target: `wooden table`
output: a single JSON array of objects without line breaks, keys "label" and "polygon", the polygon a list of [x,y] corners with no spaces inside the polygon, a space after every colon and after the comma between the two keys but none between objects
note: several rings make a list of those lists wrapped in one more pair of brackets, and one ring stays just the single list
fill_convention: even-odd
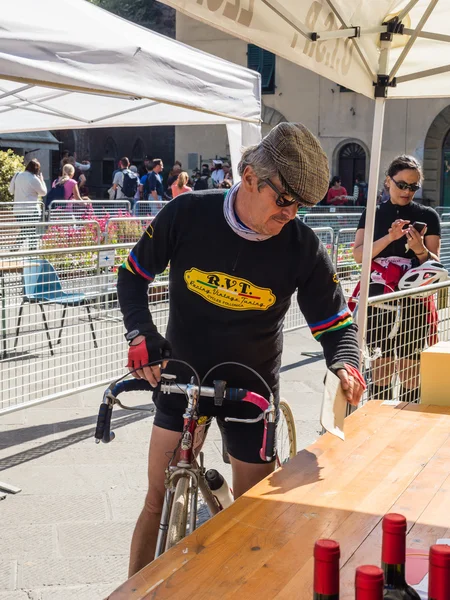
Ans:
[{"label": "wooden table", "polygon": [[314,541],[322,537],[335,539],[341,544],[341,600],[354,600],[353,582],[356,565],[380,563],[381,530],[380,521],[385,512],[399,512],[408,518],[408,546],[426,549],[440,537],[450,537],[450,407],[413,405],[384,406],[374,400],[356,411],[345,421],[346,442],[326,433],[281,469],[258,484],[244,496],[110,594],[109,600],[192,599],[275,600],[312,600],[313,552]]}]

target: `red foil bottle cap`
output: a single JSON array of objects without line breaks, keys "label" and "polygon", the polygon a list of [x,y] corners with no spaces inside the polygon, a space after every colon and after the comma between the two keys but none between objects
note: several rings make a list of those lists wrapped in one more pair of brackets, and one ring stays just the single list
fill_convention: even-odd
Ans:
[{"label": "red foil bottle cap", "polygon": [[430,564],[439,567],[446,568],[450,568],[450,545],[437,544],[430,547]]},{"label": "red foil bottle cap", "polygon": [[384,585],[384,577],[382,569],[376,566],[366,565],[357,568],[356,571],[355,582],[357,590],[364,590],[378,592],[382,592]]},{"label": "red foil bottle cap", "polygon": [[446,545],[433,545],[430,549],[429,580],[428,598],[436,600],[447,599],[450,588],[450,546]]},{"label": "red foil bottle cap", "polygon": [[405,562],[406,550],[406,533],[407,525],[406,518],[402,515],[394,513],[385,515],[382,525],[383,533],[382,556],[382,561],[387,564],[401,564]]},{"label": "red foil bottle cap", "polygon": [[315,542],[314,553],[314,591],[319,594],[332,595],[339,593],[339,568],[340,548],[338,543],[334,540],[322,539]]}]

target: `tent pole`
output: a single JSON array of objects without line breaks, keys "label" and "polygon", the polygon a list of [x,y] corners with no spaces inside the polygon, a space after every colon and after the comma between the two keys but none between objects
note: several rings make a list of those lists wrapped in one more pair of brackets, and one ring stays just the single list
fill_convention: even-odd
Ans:
[{"label": "tent pole", "polygon": [[385,106],[386,98],[375,98],[375,109],[372,138],[368,190],[368,198],[367,202],[362,265],[360,294],[358,310],[358,338],[361,355],[360,361],[362,365],[364,358],[362,354],[366,337],[367,329],[367,309],[372,257],[373,240],[375,217],[379,171],[382,141]]}]

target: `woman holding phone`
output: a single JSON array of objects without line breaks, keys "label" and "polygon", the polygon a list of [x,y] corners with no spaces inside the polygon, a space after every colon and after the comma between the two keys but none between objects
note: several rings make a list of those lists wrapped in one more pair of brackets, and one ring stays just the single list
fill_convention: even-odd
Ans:
[{"label": "woman holding phone", "polygon": [[[421,205],[413,200],[415,193],[420,189],[423,179],[421,164],[412,156],[400,155],[392,161],[386,172],[386,185],[389,189],[390,199],[377,207],[376,211],[372,257],[372,270],[369,296],[375,296],[397,290],[397,284],[405,272],[430,260],[439,261],[441,228],[438,214],[433,208]],[[372,362],[372,387],[370,399],[386,400],[392,397],[391,384],[396,367],[399,374],[401,385],[400,401],[416,401],[420,398],[419,377],[419,367],[420,353],[426,344],[432,319],[430,303],[421,298],[406,298],[401,303],[402,317],[395,332],[396,311],[368,306],[367,345],[373,355],[375,351],[379,356]],[[355,262],[362,263],[366,214],[364,210],[358,226],[353,251]]]}]

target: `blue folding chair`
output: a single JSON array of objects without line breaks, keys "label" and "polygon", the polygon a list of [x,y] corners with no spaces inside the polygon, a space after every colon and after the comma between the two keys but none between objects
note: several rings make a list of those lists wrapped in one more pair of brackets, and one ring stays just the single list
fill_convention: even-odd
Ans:
[{"label": "blue folding chair", "polygon": [[45,259],[33,259],[32,263],[24,266],[23,273],[23,281],[24,295],[19,310],[14,347],[15,349],[17,345],[23,310],[25,303],[31,303],[38,304],[41,311],[51,355],[54,355],[48,324],[43,304],[57,304],[62,306],[63,310],[57,344],[60,344],[67,308],[83,306],[87,312],[95,349],[98,347],[94,328],[87,296],[83,292],[75,293],[68,293],[63,290],[59,277],[51,263]]}]

